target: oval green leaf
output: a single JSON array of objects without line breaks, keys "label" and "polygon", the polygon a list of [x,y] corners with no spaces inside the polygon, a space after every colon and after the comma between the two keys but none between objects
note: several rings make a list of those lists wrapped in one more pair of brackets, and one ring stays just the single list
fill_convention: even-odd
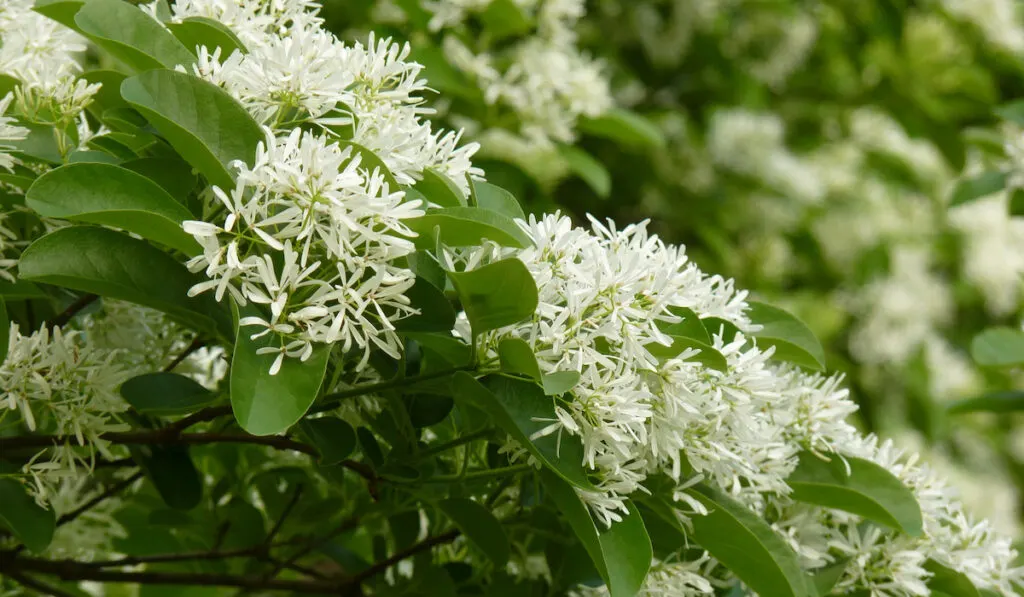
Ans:
[{"label": "oval green leaf", "polygon": [[56,526],[55,513],[38,505],[23,485],[14,479],[0,477],[0,519],[28,549],[36,553],[44,551],[51,542]]},{"label": "oval green leaf", "polygon": [[418,248],[429,250],[434,248],[435,238],[434,232],[437,228],[439,241],[452,247],[465,246],[478,246],[485,240],[490,240],[503,246],[522,248],[532,245],[532,240],[509,216],[485,209],[470,207],[449,207],[429,212],[422,216],[405,221],[408,227],[418,235],[414,240]]},{"label": "oval green leaf", "polygon": [[442,512],[451,519],[467,538],[482,551],[497,566],[503,569],[508,560],[511,552],[509,541],[504,529],[501,524],[489,510],[480,504],[467,498],[451,498],[440,501],[438,505]]},{"label": "oval green leaf", "polygon": [[538,305],[538,291],[532,276],[522,261],[514,258],[506,259],[466,272],[450,272],[449,275],[458,293],[464,310],[471,325],[474,335],[516,323],[532,317]]},{"label": "oval green leaf", "polygon": [[181,228],[181,223],[192,218],[192,214],[161,187],[147,178],[130,170],[109,164],[81,163],[59,167],[39,177],[26,193],[26,204],[42,216],[99,224],[123,229],[148,239],[168,245],[191,256],[201,250],[197,242]]},{"label": "oval green leaf", "polygon": [[797,555],[782,538],[778,536],[764,520],[744,506],[718,490],[702,485],[687,491],[691,496],[702,504],[708,511],[708,515],[694,515],[691,521],[693,528],[692,538],[730,570],[741,580],[762,597],[812,597],[817,594],[810,579],[804,574]]},{"label": "oval green leaf", "polygon": [[775,351],[772,358],[793,363],[809,369],[823,371],[826,367],[824,350],[811,330],[801,321],[786,311],[773,306],[750,300],[748,314],[752,322],[762,326],[762,330],[749,334],[758,340],[758,346],[762,348],[774,345]]},{"label": "oval green leaf", "polygon": [[712,369],[724,372],[728,371],[728,363],[725,357],[717,350],[711,346],[694,339],[685,337],[672,336],[672,344],[668,346],[656,343],[649,344],[645,347],[652,355],[660,360],[665,360],[676,358],[686,350],[691,349],[700,351],[688,359],[699,362]]},{"label": "oval green leaf", "polygon": [[912,491],[886,469],[872,462],[860,458],[835,456],[829,463],[807,452],[800,456],[799,464],[787,481],[794,491],[790,497],[794,500],[849,512],[880,523],[913,536],[920,536],[923,531],[923,523],[921,509]]},{"label": "oval green leaf", "polygon": [[37,240],[25,250],[19,261],[20,277],[27,280],[46,283],[119,299],[158,309],[188,326],[212,332],[223,338],[233,338],[233,324],[230,312],[208,294],[192,297],[187,295],[190,288],[201,280],[170,256],[143,241],[113,230],[89,226],[72,226],[54,231]]},{"label": "oval green leaf", "polygon": [[178,65],[190,65],[195,62],[195,56],[164,27],[137,7],[121,0],[88,0],[82,8],[75,14],[74,21],[84,35],[129,67],[138,72],[165,67],[172,68]]},{"label": "oval green leaf", "polygon": [[166,505],[177,510],[191,510],[202,500],[203,484],[200,476],[192,460],[187,445],[130,445],[129,450],[133,458],[154,486]]},{"label": "oval green leaf", "polygon": [[605,198],[610,196],[612,184],[611,175],[604,165],[588,153],[574,146],[568,145],[560,145],[559,152],[569,166],[569,170],[577,176],[593,190],[598,197]]},{"label": "oval green leaf", "polygon": [[356,447],[356,433],[353,427],[345,421],[332,415],[310,419],[303,419],[299,424],[299,428],[320,454],[319,461],[325,465],[330,465],[340,463],[351,455]]},{"label": "oval green leaf", "polygon": [[230,165],[233,160],[240,160],[251,164],[255,156],[257,145],[265,139],[262,130],[243,107],[225,91],[213,84],[183,73],[167,70],[153,70],[125,80],[121,87],[121,96],[146,117],[179,154],[214,184],[226,189],[234,186]]},{"label": "oval green leaf", "polygon": [[593,485],[587,477],[583,464],[583,448],[579,439],[566,433],[560,435],[553,433],[539,437],[534,436],[556,419],[553,401],[537,384],[500,375],[488,376],[479,381],[465,372],[459,372],[452,378],[456,401],[464,401],[486,412],[496,424],[517,441],[545,466],[573,485],[586,489],[593,489]]},{"label": "oval green leaf", "polygon": [[652,545],[641,516],[635,505],[626,501],[629,512],[620,522],[614,523],[608,529],[599,529],[574,489],[562,479],[546,470],[542,470],[540,474],[547,492],[554,502],[562,516],[574,530],[607,586],[611,597],[632,597],[638,593],[650,568],[653,556]]},{"label": "oval green leaf", "polygon": [[955,401],[947,405],[947,412],[951,414],[961,414],[975,412],[993,412],[1000,413],[1024,411],[1024,391],[1014,390],[1007,391],[993,392],[982,396]]},{"label": "oval green leaf", "polygon": [[615,108],[595,118],[583,118],[579,123],[580,130],[591,135],[608,139],[636,147],[659,147],[664,146],[665,140],[657,126],[646,118],[632,111]]},{"label": "oval green leaf", "polygon": [[423,195],[428,201],[442,207],[458,207],[466,205],[465,197],[457,185],[449,178],[428,167],[422,173],[422,179],[412,187]]},{"label": "oval green leaf", "polygon": [[[256,328],[240,326],[236,338],[230,373],[230,397],[235,418],[243,429],[255,435],[269,435],[283,432],[301,419],[316,398],[324,378],[331,349],[330,345],[318,344],[314,346],[313,354],[304,362],[296,358],[285,358],[278,372],[274,376],[269,373],[277,355],[271,354],[257,354],[257,349],[281,345],[282,339],[272,332],[254,340],[250,337],[257,332]],[[241,316],[254,315],[251,305],[240,313]]]},{"label": "oval green leaf", "polygon": [[190,16],[177,23],[170,23],[166,26],[177,40],[189,51],[195,53],[198,46],[205,46],[211,53],[218,47],[222,49],[221,60],[225,60],[236,50],[247,52],[243,43],[230,28],[215,20],[199,16]]},{"label": "oval green leaf", "polygon": [[138,412],[158,416],[189,414],[213,402],[217,395],[190,378],[170,372],[156,372],[136,376],[126,381],[120,388],[121,397]]},{"label": "oval green leaf", "polygon": [[471,185],[476,204],[479,208],[495,212],[512,218],[527,219],[517,199],[508,191],[495,185],[482,181],[472,180]]},{"label": "oval green leaf", "polygon": [[932,577],[927,580],[927,587],[935,594],[944,594],[950,597],[980,597],[979,591],[965,574],[947,567],[933,560],[928,560],[924,565],[925,570],[931,573]]},{"label": "oval green leaf", "polygon": [[949,206],[954,207],[998,192],[1006,188],[1008,174],[1000,171],[987,171],[976,176],[962,179],[958,181],[950,199]]},{"label": "oval green leaf", "polygon": [[972,341],[971,350],[972,356],[979,365],[987,367],[1008,367],[1024,365],[1024,331],[1006,327],[998,327],[986,330],[977,335]]}]

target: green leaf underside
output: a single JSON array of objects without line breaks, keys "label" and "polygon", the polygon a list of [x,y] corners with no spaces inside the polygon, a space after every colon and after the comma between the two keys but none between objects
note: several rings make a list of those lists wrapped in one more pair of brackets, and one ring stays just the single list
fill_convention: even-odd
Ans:
[{"label": "green leaf underside", "polygon": [[262,130],[241,105],[226,92],[215,85],[190,75],[168,70],[153,70],[125,80],[121,87],[121,96],[146,117],[175,150],[215,185],[228,189],[234,186],[230,163],[236,159],[251,164],[258,144],[265,139]]},{"label": "green leaf underside", "polygon": [[467,498],[451,498],[440,501],[438,505],[444,514],[449,517],[471,542],[475,544],[496,566],[504,567],[509,558],[511,550],[508,538],[502,525],[489,510],[480,504]]},{"label": "green leaf underside", "polygon": [[63,166],[46,173],[38,178],[26,194],[26,204],[42,216],[67,219],[117,227],[182,251],[191,256],[201,250],[197,242],[181,229],[181,222],[192,219],[192,214],[161,187],[147,178],[130,170],[109,164],[85,163]]},{"label": "green leaf underside", "polygon": [[543,469],[540,474],[545,490],[557,506],[561,516],[572,528],[590,557],[609,590],[610,597],[631,597],[639,591],[650,567],[653,556],[652,546],[641,516],[635,505],[626,501],[629,512],[621,522],[613,523],[609,529],[598,528],[584,504],[571,486],[559,477]]},{"label": "green leaf underside", "polygon": [[511,258],[503,260],[466,272],[450,272],[449,275],[459,295],[463,307],[475,335],[522,321],[533,316],[538,304],[538,295],[536,286],[532,276],[523,263],[519,259]]},{"label": "green leaf underside", "polygon": [[709,512],[706,516],[692,516],[693,539],[762,597],[812,597],[816,592],[809,577],[804,574],[797,555],[782,538],[777,535],[766,522],[741,504],[717,490],[706,486],[699,486],[687,492],[695,499],[702,503]]},{"label": "green leaf underside", "polygon": [[189,66],[195,61],[195,56],[162,25],[131,4],[118,0],[88,0],[75,16],[74,20],[79,29],[89,38],[135,71],[163,68],[173,68],[178,65]]},{"label": "green leaf underside", "polygon": [[161,310],[180,322],[230,338],[233,325],[227,307],[216,302],[210,293],[188,298],[188,289],[201,280],[168,255],[145,242],[113,230],[89,226],[74,226],[56,230],[38,239],[24,251],[19,262],[20,277],[27,280],[46,283],[124,300]]},{"label": "green leaf underside", "polygon": [[776,307],[755,301],[749,301],[750,309],[748,314],[752,322],[762,326],[762,330],[749,334],[758,340],[758,346],[763,349],[769,346],[775,346],[773,358],[790,362],[810,369],[823,371],[826,367],[824,350],[810,329],[801,321],[787,312]]},{"label": "green leaf underside", "polygon": [[[793,489],[791,496],[794,500],[846,511],[880,523],[913,536],[921,536],[923,523],[920,507],[912,491],[886,469],[872,462],[860,458],[846,457],[845,462],[836,455],[829,463],[811,454],[803,453],[798,466],[787,481]],[[848,476],[846,466],[851,470]]]},{"label": "green leaf underside", "polygon": [[134,409],[142,413],[160,416],[187,414],[211,403],[216,399],[216,394],[189,378],[178,374],[167,372],[157,372],[135,376],[121,385],[120,394]]},{"label": "green leaf underside", "polygon": [[974,360],[980,365],[988,367],[1006,367],[1024,365],[1024,331],[1006,327],[999,327],[985,330],[972,340],[971,351]]},{"label": "green leaf underside", "polygon": [[471,207],[447,207],[428,212],[424,215],[405,222],[410,229],[418,235],[414,240],[419,249],[433,249],[434,229],[438,229],[440,241],[449,246],[476,246],[488,239],[505,247],[524,248],[531,245],[532,241],[509,216],[489,210]]},{"label": "green leaf underside", "polygon": [[[280,346],[282,340],[275,333],[269,333],[255,340],[250,338],[262,328],[240,326],[236,339],[230,374],[230,398],[235,417],[243,429],[255,435],[270,435],[283,432],[301,419],[316,398],[325,375],[330,349],[328,345],[316,344],[310,357],[304,362],[296,358],[285,358],[279,371],[273,376],[269,373],[276,354],[255,354],[262,347]],[[240,318],[257,314],[250,305],[239,313]]]},{"label": "green leaf underside", "polygon": [[553,400],[537,384],[500,375],[490,375],[478,381],[468,374],[461,371],[452,378],[456,401],[464,401],[488,414],[494,422],[515,439],[545,466],[570,483],[584,489],[594,489],[583,468],[583,447],[578,438],[564,432],[559,440],[557,432],[533,439],[530,438],[556,420]]},{"label": "green leaf underside", "polygon": [[0,477],[0,521],[32,552],[39,553],[45,550],[51,542],[56,525],[55,513],[38,505],[23,485],[14,479]]},{"label": "green leaf underside", "polygon": [[202,500],[203,488],[202,481],[189,453],[188,446],[178,445],[145,445],[141,446],[129,446],[131,455],[154,486],[168,507],[179,510],[191,510]]}]

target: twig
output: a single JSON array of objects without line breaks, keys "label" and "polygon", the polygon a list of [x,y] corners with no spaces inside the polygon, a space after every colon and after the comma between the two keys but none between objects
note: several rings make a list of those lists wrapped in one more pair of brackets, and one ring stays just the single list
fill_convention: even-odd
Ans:
[{"label": "twig", "polygon": [[74,510],[60,517],[57,523],[57,527],[66,524],[74,520],[92,508],[109,498],[121,492],[129,487],[143,476],[142,471],[138,471],[126,479],[109,487],[100,494],[96,496]]},{"label": "twig", "polygon": [[35,590],[44,595],[48,595],[52,597],[72,597],[74,596],[70,593],[52,586],[26,575],[16,572],[8,572],[9,576],[21,585],[27,588]]},{"label": "twig", "polygon": [[[111,443],[118,444],[152,445],[157,444],[201,445],[215,443],[240,443],[264,445],[281,450],[291,450],[317,456],[318,452],[312,446],[280,436],[257,436],[234,433],[196,433],[192,434],[169,432],[165,429],[127,432],[114,432],[102,434],[100,438]],[[45,448],[74,440],[74,436],[33,435],[0,438],[0,451],[23,448]]]},{"label": "twig", "polygon": [[298,485],[290,500],[285,507],[268,534],[263,545],[268,548],[290,514],[297,504],[302,494],[304,488],[302,485]]},{"label": "twig", "polygon": [[197,336],[182,352],[175,357],[171,363],[164,367],[163,372],[170,372],[174,369],[193,353],[205,346],[208,343]]},{"label": "twig", "polygon": [[283,561],[275,564],[275,568],[268,572],[265,578],[273,578],[284,568],[294,565],[296,561],[304,557],[314,550],[325,544],[332,539],[344,533],[357,527],[360,519],[357,517],[352,517],[342,522],[339,526],[323,537],[309,539],[304,547],[294,554]]},{"label": "twig", "polygon": [[410,557],[439,545],[450,543],[460,536],[461,532],[456,528],[439,535],[428,538],[394,554],[388,558],[373,565],[352,578],[351,584],[356,586],[375,576],[384,572],[392,566]]},{"label": "twig", "polygon": [[96,294],[87,293],[80,296],[74,301],[61,313],[46,322],[46,327],[51,330],[57,327],[62,327],[68,323],[75,315],[99,298]]},{"label": "twig", "polygon": [[476,432],[470,433],[454,439],[448,442],[429,447],[423,450],[419,454],[420,457],[426,457],[435,455],[456,447],[481,439],[490,435],[494,430],[490,428],[486,428]]},{"label": "twig", "polygon": [[185,586],[214,586],[273,591],[288,591],[307,594],[337,594],[344,588],[345,583],[310,580],[263,579],[255,577],[224,574],[172,572],[166,571],[118,571],[99,569],[73,560],[50,560],[15,557],[8,557],[0,553],[0,572],[11,575],[34,572],[55,576],[66,581],[87,581]]}]

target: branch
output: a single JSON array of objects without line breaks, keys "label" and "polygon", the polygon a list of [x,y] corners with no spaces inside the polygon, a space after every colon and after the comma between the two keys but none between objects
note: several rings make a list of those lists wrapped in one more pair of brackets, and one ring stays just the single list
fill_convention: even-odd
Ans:
[{"label": "branch", "polygon": [[76,509],[60,517],[57,523],[57,527],[66,524],[76,519],[84,513],[102,502],[126,489],[143,476],[143,472],[139,471],[130,477],[118,483],[111,486],[98,495]]},{"label": "branch", "polygon": [[[114,444],[126,444],[145,445],[162,444],[201,445],[215,443],[240,443],[264,445],[281,450],[292,450],[318,457],[318,453],[312,446],[280,436],[256,436],[234,433],[197,433],[191,434],[181,433],[168,427],[163,429],[127,432],[114,432],[103,434],[99,438]],[[0,451],[27,448],[46,448],[75,440],[74,436],[39,435],[0,438]]]},{"label": "branch", "polygon": [[164,367],[163,372],[169,372],[176,368],[180,364],[189,356],[207,344],[205,340],[201,340],[197,335],[184,350],[173,359],[171,363]]},{"label": "branch", "polygon": [[22,586],[52,597],[73,597],[71,593],[65,591],[49,585],[31,577],[15,572],[8,572],[9,576]]},{"label": "branch", "polygon": [[301,496],[304,489],[304,485],[298,485],[291,498],[285,507],[268,534],[263,544],[268,550],[274,538],[280,530],[285,521],[297,504]]},{"label": "branch", "polygon": [[213,586],[272,591],[288,591],[307,594],[337,594],[344,587],[344,583],[312,580],[261,579],[257,577],[222,574],[157,571],[145,571],[131,572],[106,570],[71,560],[50,560],[16,557],[11,557],[10,552],[0,553],[0,572],[11,575],[33,572],[55,576],[65,581],[87,581],[185,586]]},{"label": "branch", "polygon": [[51,330],[58,327],[62,327],[68,323],[75,315],[98,299],[98,295],[89,293],[80,296],[73,302],[61,313],[46,322],[46,327]]},{"label": "branch", "polygon": [[356,586],[385,571],[392,566],[410,557],[439,545],[450,543],[460,536],[461,532],[456,528],[439,535],[428,538],[394,554],[388,558],[374,565],[353,577],[349,583]]}]

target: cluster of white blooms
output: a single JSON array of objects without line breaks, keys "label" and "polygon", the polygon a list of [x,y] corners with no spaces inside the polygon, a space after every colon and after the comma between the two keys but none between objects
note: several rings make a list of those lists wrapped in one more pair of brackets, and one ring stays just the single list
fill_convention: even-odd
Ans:
[{"label": "cluster of white blooms", "polygon": [[952,15],[972,24],[980,30],[990,43],[1004,50],[1015,54],[1024,50],[1024,23],[1021,18],[1019,4],[1012,0],[940,0],[943,7]]},{"label": "cluster of white blooms", "polygon": [[[408,198],[398,185],[414,184],[427,167],[442,173],[466,191],[470,178],[482,175],[469,161],[477,145],[459,146],[460,133],[432,131],[419,95],[425,88],[419,64],[407,61],[409,47],[370,37],[368,45],[346,45],[324,29],[308,3],[258,2],[243,10],[219,0],[192,0],[175,4],[172,20],[200,16],[224,19],[243,39],[248,49],[223,56],[220,48],[200,47],[195,74],[221,86],[244,105],[267,132],[251,165],[236,163],[237,179],[234,189],[212,188],[203,221],[186,222],[185,227],[203,245],[203,253],[188,264],[195,271],[203,270],[210,279],[193,287],[192,294],[213,290],[218,301],[229,292],[241,306],[253,302],[267,311],[242,318],[241,325],[255,327],[254,338],[273,331],[281,341],[262,352],[277,355],[271,370],[277,372],[285,357],[307,359],[316,343],[336,343],[363,351],[363,363],[375,348],[397,357],[400,345],[393,322],[413,312],[405,295],[415,278],[399,261],[414,250],[405,220],[422,215],[425,204]],[[364,148],[380,159],[388,170],[376,167]],[[351,138],[339,136],[339,128],[351,129]]]},{"label": "cluster of white blooms", "polygon": [[[535,246],[516,252],[491,247],[460,257],[471,267],[512,253],[526,264],[538,285],[539,307],[531,320],[486,334],[477,342],[481,360],[495,357],[501,340],[512,337],[526,341],[533,349],[543,372],[576,371],[581,381],[556,402],[556,417],[541,433],[577,437],[583,445],[583,464],[595,482],[596,490],[576,490],[603,525],[621,520],[627,496],[643,489],[649,475],[666,474],[679,484],[673,497],[681,509],[697,517],[705,510],[682,490],[701,479],[721,488],[767,519],[792,544],[809,570],[850,558],[850,562],[839,583],[838,590],[869,589],[879,596],[906,597],[925,594],[926,560],[931,559],[968,575],[978,586],[1011,593],[1022,574],[1011,565],[1017,554],[988,524],[971,522],[946,486],[914,457],[860,433],[845,420],[856,408],[837,377],[814,376],[770,360],[773,350],[760,348],[750,333],[758,331],[746,315],[745,293],[734,290],[732,281],[702,273],[678,247],[668,246],[646,232],[644,223],[621,229],[594,221],[592,231],[574,227],[569,219],[555,215],[522,224]],[[802,452],[824,458],[844,455],[865,458],[884,466],[913,490],[923,508],[926,530],[923,538],[912,538],[863,524],[858,516],[790,502],[788,480]],[[669,358],[659,351],[672,343],[665,329],[687,317],[680,308],[690,309],[710,328],[713,345],[729,366],[723,372],[695,361],[693,348]],[[661,563],[647,582],[647,595],[713,594],[710,582],[716,563],[709,557],[697,564]],[[521,449],[511,439],[505,450],[520,457]],[[454,253],[445,260],[454,266]]]},{"label": "cluster of white blooms", "polygon": [[10,171],[16,163],[16,159],[8,153],[13,149],[8,143],[12,141],[18,141],[24,139],[28,134],[28,129],[15,125],[15,119],[6,115],[9,108],[14,98],[13,93],[8,93],[0,102],[0,168]]},{"label": "cluster of white blooms", "polygon": [[[32,10],[34,0],[6,0],[0,7],[0,39],[4,40],[0,48],[0,73],[14,78],[20,83],[14,89],[16,110],[26,121],[55,126],[61,132],[75,125],[83,110],[101,86],[76,77],[81,70],[75,56],[86,49],[82,38],[72,30]],[[59,137],[62,152],[66,154],[75,145],[62,133]]]},{"label": "cluster of white blooms", "polygon": [[743,18],[743,11],[730,19],[736,19],[736,24],[723,40],[723,51],[745,66],[754,77],[772,87],[781,88],[788,78],[805,62],[818,37],[817,18],[809,12],[796,11],[792,14],[781,15],[768,11],[759,12],[755,7],[748,7],[751,17]]},{"label": "cluster of white blooms", "polygon": [[74,438],[36,455],[24,471],[32,477],[34,491],[38,500],[47,501],[65,477],[73,477],[81,466],[90,467],[97,449],[108,457],[107,445],[100,436],[106,432],[127,430],[129,426],[119,421],[118,414],[128,408],[116,390],[131,375],[118,362],[118,354],[91,346],[82,332],[43,328],[30,335],[23,335],[16,324],[11,326],[8,355],[0,366],[0,385],[4,410],[0,417],[20,416],[20,423],[28,430]]},{"label": "cluster of white blooms", "polygon": [[964,247],[962,258],[964,274],[969,281],[984,293],[987,310],[995,316],[1003,316],[1013,313],[1019,308],[1024,297],[1024,219],[1009,216],[1009,192],[1002,192],[994,196],[952,208],[950,216],[953,226],[963,235]]},{"label": "cluster of white blooms", "polygon": [[520,0],[515,4],[535,26],[530,34],[498,52],[471,46],[456,30],[469,14],[483,12],[492,4],[491,0],[443,0],[424,4],[433,14],[431,27],[453,29],[444,39],[444,50],[451,63],[471,76],[482,91],[486,102],[509,107],[517,115],[522,137],[538,149],[549,148],[553,142],[571,142],[575,137],[576,123],[581,116],[596,117],[613,107],[609,86],[601,65],[577,49],[575,25],[585,12],[583,0]]},{"label": "cluster of white blooms", "polygon": [[752,112],[742,109],[720,109],[713,114],[708,131],[708,152],[716,164],[743,175],[757,178],[777,193],[804,202],[813,203],[821,200],[826,190],[816,171],[785,147],[785,133],[783,121],[776,114]]}]

